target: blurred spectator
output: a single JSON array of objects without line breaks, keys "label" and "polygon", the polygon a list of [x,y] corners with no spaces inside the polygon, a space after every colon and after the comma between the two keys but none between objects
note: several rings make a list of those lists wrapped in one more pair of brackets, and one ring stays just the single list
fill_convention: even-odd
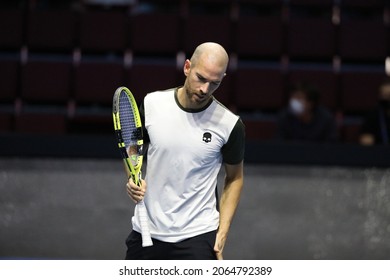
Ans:
[{"label": "blurred spectator", "polygon": [[361,128],[359,142],[363,145],[389,144],[390,132],[390,79],[386,80],[379,86],[378,103],[377,107],[371,112],[369,112],[365,118]]},{"label": "blurred spectator", "polygon": [[337,128],[335,120],[331,112],[319,104],[320,95],[316,88],[304,83],[298,83],[289,88],[289,104],[287,108],[283,109],[280,113],[278,121],[277,138],[280,140],[292,141],[319,142],[333,142],[337,140]]}]

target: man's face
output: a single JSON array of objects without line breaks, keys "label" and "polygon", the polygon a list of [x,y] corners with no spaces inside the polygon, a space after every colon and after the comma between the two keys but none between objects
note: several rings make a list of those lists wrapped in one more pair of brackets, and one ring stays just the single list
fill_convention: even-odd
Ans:
[{"label": "man's face", "polygon": [[209,101],[212,95],[219,86],[220,85],[225,74],[225,69],[209,61],[205,59],[200,58],[196,64],[197,65],[192,64],[188,59],[185,63],[184,72],[187,78],[184,87],[186,92],[186,96],[189,103],[192,108],[201,108],[206,105]]}]

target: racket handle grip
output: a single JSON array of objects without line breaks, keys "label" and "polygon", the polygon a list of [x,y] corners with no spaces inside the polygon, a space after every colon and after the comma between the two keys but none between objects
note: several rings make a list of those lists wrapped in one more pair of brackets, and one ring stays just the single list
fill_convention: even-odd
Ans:
[{"label": "racket handle grip", "polygon": [[138,211],[140,223],[141,232],[142,240],[142,247],[148,247],[153,245],[153,244],[150,233],[148,221],[148,217],[146,209],[143,200],[142,200],[137,203],[138,208]]}]

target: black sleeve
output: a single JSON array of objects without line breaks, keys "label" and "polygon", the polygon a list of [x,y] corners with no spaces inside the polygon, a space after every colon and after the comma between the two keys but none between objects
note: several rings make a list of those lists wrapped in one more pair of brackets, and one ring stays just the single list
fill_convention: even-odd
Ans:
[{"label": "black sleeve", "polygon": [[244,159],[245,147],[245,126],[240,118],[236,123],[232,131],[226,144],[222,147],[222,151],[223,161],[228,164],[234,165],[240,163]]},{"label": "black sleeve", "polygon": [[142,102],[139,107],[139,111],[141,119],[143,131],[143,136],[144,144],[148,144],[150,143],[150,139],[146,128],[145,125],[145,117],[144,102]]}]

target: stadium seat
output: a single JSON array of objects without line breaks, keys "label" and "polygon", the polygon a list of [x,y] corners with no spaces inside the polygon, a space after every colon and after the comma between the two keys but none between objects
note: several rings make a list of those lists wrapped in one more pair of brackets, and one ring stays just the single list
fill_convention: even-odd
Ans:
[{"label": "stadium seat", "polygon": [[72,10],[33,10],[30,13],[27,28],[27,45],[30,51],[57,52],[71,52],[75,44],[76,20],[76,16]]},{"label": "stadium seat", "polygon": [[66,133],[66,117],[64,114],[46,113],[24,113],[15,117],[15,131],[19,133],[28,134],[51,135],[61,135]]},{"label": "stadium seat", "polygon": [[138,3],[133,7],[132,12],[133,14],[146,13],[154,13],[158,14],[163,13],[171,13],[178,14],[183,12],[182,8],[186,9],[187,7],[187,1],[179,0],[148,0],[144,1],[138,1]]},{"label": "stadium seat", "polygon": [[92,106],[96,105],[103,106],[111,106],[113,94],[118,87],[123,85],[124,81],[123,77],[123,64],[116,62],[111,62],[103,60],[93,61],[82,61],[75,69],[74,99],[75,99],[77,105],[83,105]]},{"label": "stadium seat", "polygon": [[189,14],[219,14],[224,13],[228,14],[230,12],[231,4],[236,0],[185,0],[181,2],[186,2]]},{"label": "stadium seat", "polygon": [[321,104],[332,110],[339,108],[338,101],[338,76],[332,69],[330,65],[329,67],[325,69],[320,67],[316,68],[291,68],[289,72],[288,79],[288,83],[291,84],[299,82],[303,82],[311,84],[318,90],[321,96]]},{"label": "stadium seat", "polygon": [[330,18],[316,17],[292,17],[288,25],[288,54],[292,60],[320,60],[331,61],[335,53],[335,28]]},{"label": "stadium seat", "polygon": [[79,45],[83,53],[122,53],[127,45],[127,30],[126,17],[123,12],[113,11],[102,11],[84,11],[80,16],[80,24]]},{"label": "stadium seat", "polygon": [[193,14],[195,15],[189,15],[185,22],[184,33],[184,50],[186,54],[190,55],[198,45],[204,42],[211,41],[216,42],[222,45],[229,53],[231,49],[231,29],[230,20],[228,16],[223,15]]},{"label": "stadium seat", "polygon": [[381,62],[383,63],[387,54],[386,45],[386,29],[382,19],[380,18],[377,19],[351,18],[342,17],[340,26],[339,39],[339,54],[343,62],[357,62],[361,63],[370,62]]},{"label": "stadium seat", "polygon": [[243,119],[243,123],[245,124],[246,139],[249,140],[270,140],[275,139],[275,137],[277,129],[277,123],[275,120],[269,119],[270,120],[262,119]]},{"label": "stadium seat", "polygon": [[13,131],[13,115],[10,113],[6,113],[0,112],[0,133],[8,132]]},{"label": "stadium seat", "polygon": [[22,96],[23,102],[31,103],[50,104],[67,104],[70,93],[71,72],[72,66],[71,61],[32,60],[31,60],[27,64],[22,67]]},{"label": "stadium seat", "polygon": [[283,23],[280,15],[262,16],[251,16],[240,16],[237,26],[234,38],[235,38],[236,52],[240,58],[244,58],[279,59],[283,50]]},{"label": "stadium seat", "polygon": [[131,47],[135,55],[175,55],[180,49],[180,22],[178,14],[162,13],[147,13],[145,14],[139,14],[132,16],[131,20],[130,37]]},{"label": "stadium seat", "polygon": [[325,7],[325,6],[329,7],[333,5],[334,4],[334,0],[315,0],[317,1],[309,0],[289,0],[290,5],[297,5],[314,6],[320,6]]},{"label": "stadium seat", "polygon": [[[172,59],[158,59],[160,60],[152,59],[138,59],[136,58],[131,68],[126,71],[126,84],[134,95],[138,102],[140,102],[146,94],[153,91],[169,89],[180,85],[184,82],[184,74],[180,75],[183,71],[176,68],[176,60]],[[181,80],[180,77],[183,77]]]},{"label": "stadium seat", "polygon": [[347,113],[356,113],[358,114],[366,112],[370,110],[376,106],[378,98],[378,90],[380,85],[386,77],[384,71],[374,70],[369,69],[365,70],[345,70],[341,72],[340,83],[340,89],[342,110]]},{"label": "stadium seat", "polygon": [[91,113],[85,114],[78,113],[68,119],[67,126],[67,132],[71,134],[111,134],[111,136],[114,132],[112,117],[109,110],[106,114],[95,114]]},{"label": "stadium seat", "polygon": [[10,51],[19,51],[23,44],[23,30],[24,22],[23,11],[18,9],[0,9],[0,50]]},{"label": "stadium seat", "polygon": [[384,7],[386,0],[369,0],[371,1],[363,0],[342,0],[341,3],[341,8],[380,8]]},{"label": "stadium seat", "polygon": [[272,111],[279,110],[283,104],[284,100],[284,77],[282,73],[279,69],[263,67],[258,67],[254,65],[241,65],[239,62],[235,78],[235,89],[233,97],[238,110],[252,111],[263,110],[270,110]]},{"label": "stadium seat", "polygon": [[12,103],[17,96],[18,92],[19,76],[19,62],[16,60],[9,60],[1,59],[0,62],[0,103]]},{"label": "stadium seat", "polygon": [[384,0],[362,1],[348,1],[346,0],[341,2],[341,17],[339,35],[339,54],[343,62],[366,63],[383,63],[388,53],[387,46],[388,33],[387,26],[384,20]]},{"label": "stadium seat", "polygon": [[255,0],[241,0],[239,1],[238,1],[240,5],[251,4],[253,4],[261,6],[277,5],[281,5],[284,1],[285,0],[261,0],[263,1]]},{"label": "stadium seat", "polygon": [[340,140],[344,143],[352,143],[356,144],[359,143],[359,137],[361,126],[361,124],[359,123],[344,123],[346,124],[342,124],[340,128]]}]

